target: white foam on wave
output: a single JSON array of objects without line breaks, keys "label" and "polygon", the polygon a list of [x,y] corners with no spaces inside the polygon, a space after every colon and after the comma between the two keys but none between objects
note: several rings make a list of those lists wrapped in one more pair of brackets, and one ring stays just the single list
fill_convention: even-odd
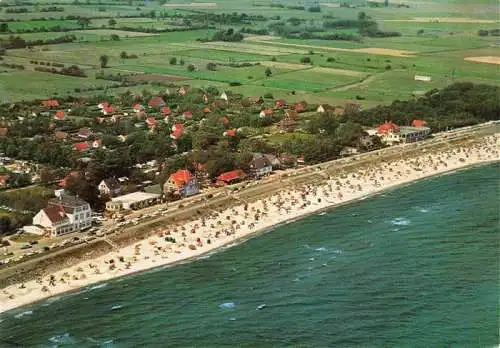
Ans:
[{"label": "white foam on wave", "polygon": [[117,310],[123,308],[123,306],[121,305],[113,305],[111,308],[111,310]]},{"label": "white foam on wave", "polygon": [[391,224],[399,226],[407,226],[411,224],[411,221],[408,219],[404,217],[399,217],[391,220]]},{"label": "white foam on wave", "polygon": [[20,319],[25,316],[29,316],[33,315],[33,311],[29,310],[30,311],[26,311],[16,314],[13,318]]},{"label": "white foam on wave", "polygon": [[418,211],[422,213],[428,213],[429,211],[429,209],[424,208],[420,208]]},{"label": "white foam on wave", "polygon": [[90,291],[100,289],[105,287],[109,284],[107,283],[102,283],[97,285],[96,285],[89,288],[88,290]]},{"label": "white foam on wave", "polygon": [[325,247],[320,247],[313,250],[317,251],[325,251],[329,250]]},{"label": "white foam on wave", "polygon": [[61,335],[57,335],[50,338],[49,339],[50,342],[58,344],[70,344],[74,343],[74,341],[72,337],[71,337],[69,333],[65,333]]},{"label": "white foam on wave", "polygon": [[218,307],[222,309],[234,309],[236,306],[234,302],[227,302],[220,304]]}]

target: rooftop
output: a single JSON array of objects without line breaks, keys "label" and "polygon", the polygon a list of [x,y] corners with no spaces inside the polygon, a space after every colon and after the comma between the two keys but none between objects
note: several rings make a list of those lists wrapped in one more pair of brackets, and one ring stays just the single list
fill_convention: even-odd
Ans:
[{"label": "rooftop", "polygon": [[135,192],[120,196],[119,196],[112,198],[113,203],[114,202],[129,203],[129,204],[136,203],[151,199],[155,199],[160,197],[160,194],[151,193],[143,192]]},{"label": "rooftop", "polygon": [[74,208],[79,207],[83,205],[87,205],[88,203],[78,197],[69,195],[62,195],[58,198],[55,198],[48,201],[49,205],[60,205],[65,207],[66,208]]}]

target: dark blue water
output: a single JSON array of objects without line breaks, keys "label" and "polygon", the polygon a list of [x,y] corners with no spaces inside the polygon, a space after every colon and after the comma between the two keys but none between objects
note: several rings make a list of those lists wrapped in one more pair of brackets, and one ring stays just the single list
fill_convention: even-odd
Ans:
[{"label": "dark blue water", "polygon": [[[0,318],[1,345],[49,347],[56,346],[99,347],[359,347],[490,347],[498,345],[499,282],[499,165],[495,164],[427,180],[340,208],[321,216],[315,215],[285,226],[202,260],[109,282],[106,286],[5,313]],[[265,303],[265,309],[255,309]]]}]

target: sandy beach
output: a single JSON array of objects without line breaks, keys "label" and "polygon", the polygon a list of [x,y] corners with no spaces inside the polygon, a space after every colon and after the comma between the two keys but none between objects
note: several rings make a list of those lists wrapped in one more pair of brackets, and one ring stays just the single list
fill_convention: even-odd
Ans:
[{"label": "sandy beach", "polygon": [[355,170],[342,172],[337,175],[325,177],[325,181],[318,183],[312,182],[299,187],[287,188],[278,193],[256,201],[245,203],[220,211],[211,211],[209,216],[181,224],[164,226],[155,230],[154,236],[132,245],[115,250],[103,256],[80,263],[76,265],[25,283],[12,285],[0,290],[0,313],[53,296],[72,291],[94,284],[141,271],[194,258],[213,251],[226,245],[231,245],[256,233],[273,227],[278,224],[297,219],[310,214],[371,195],[396,186],[407,184],[414,181],[471,166],[499,160],[499,138],[497,134],[483,138],[474,144],[461,147],[451,147],[445,150],[422,151],[422,155],[404,158],[404,152],[400,159],[392,161],[381,161],[375,164],[362,165]]}]

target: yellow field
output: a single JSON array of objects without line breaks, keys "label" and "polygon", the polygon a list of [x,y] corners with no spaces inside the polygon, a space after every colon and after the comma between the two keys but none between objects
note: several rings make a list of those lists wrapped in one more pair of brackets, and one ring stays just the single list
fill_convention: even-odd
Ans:
[{"label": "yellow field", "polygon": [[464,58],[464,60],[482,63],[493,64],[500,64],[500,57],[496,56],[480,56],[478,57],[468,57]]}]

